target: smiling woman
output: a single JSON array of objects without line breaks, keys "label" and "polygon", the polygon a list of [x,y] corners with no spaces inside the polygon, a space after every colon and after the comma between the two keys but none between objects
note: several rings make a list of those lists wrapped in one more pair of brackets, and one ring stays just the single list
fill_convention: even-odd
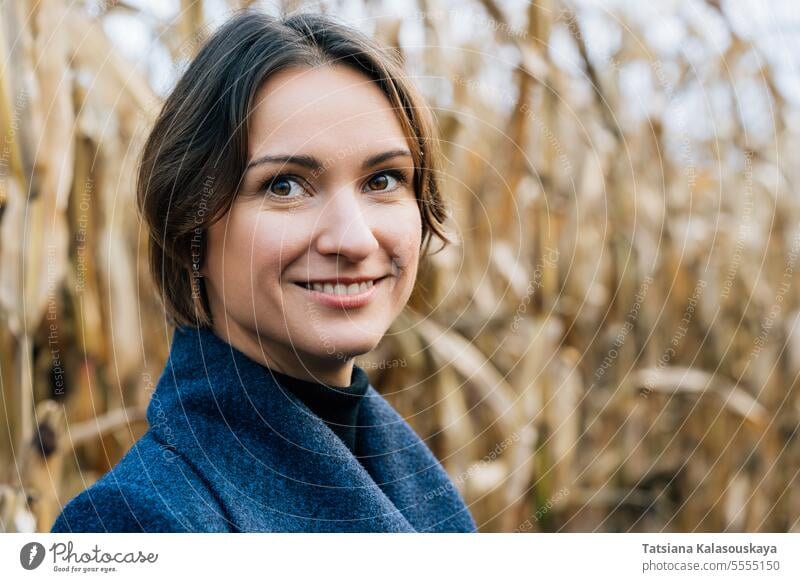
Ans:
[{"label": "smiling woman", "polygon": [[395,56],[355,30],[325,15],[302,14],[280,19],[245,10],[218,30],[196,57],[169,96],[144,147],[139,176],[139,205],[150,236],[150,266],[170,323],[176,327],[168,361],[148,409],[149,430],[110,472],[66,505],[51,531],[476,531],[474,520],[439,462],[401,416],[380,396],[353,358],[374,349],[412,294],[420,261],[434,236],[447,243],[443,225],[447,212],[436,181],[439,159],[432,116]]},{"label": "smiling woman", "polygon": [[[339,60],[322,66],[294,65],[270,76],[256,94],[249,125],[248,164],[239,193],[224,219],[209,226],[207,262],[202,269],[215,332],[269,367],[295,376],[348,385],[355,356],[372,350],[405,305],[414,286],[421,242],[421,214],[413,184],[414,158],[393,105],[375,82]],[[319,339],[323,333],[341,357],[332,359]],[[359,146],[343,151],[342,144]],[[323,160],[336,160],[325,168]]]}]

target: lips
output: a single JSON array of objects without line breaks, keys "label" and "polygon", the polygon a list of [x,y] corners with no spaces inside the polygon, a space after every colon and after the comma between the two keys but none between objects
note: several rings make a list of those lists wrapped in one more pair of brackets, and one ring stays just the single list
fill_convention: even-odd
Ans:
[{"label": "lips", "polygon": [[362,294],[370,290],[374,284],[386,277],[384,276],[373,279],[361,277],[359,278],[345,278],[341,277],[337,279],[325,280],[317,280],[306,282],[293,282],[297,285],[306,289],[316,291],[330,295],[339,296],[354,296]]},{"label": "lips", "polygon": [[383,280],[389,277],[385,276],[372,281],[363,281],[359,284],[353,283],[347,286],[340,282],[335,285],[329,284],[312,283],[310,289],[307,283],[295,282],[305,296],[312,301],[329,308],[337,309],[354,309],[364,307],[372,302],[384,285]]}]

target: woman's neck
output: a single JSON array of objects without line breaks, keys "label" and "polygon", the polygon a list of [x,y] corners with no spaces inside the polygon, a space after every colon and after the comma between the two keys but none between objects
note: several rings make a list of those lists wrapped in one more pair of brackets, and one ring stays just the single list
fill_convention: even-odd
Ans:
[{"label": "woman's neck", "polygon": [[262,336],[259,342],[259,337],[255,330],[249,330],[228,319],[226,324],[213,324],[212,329],[214,334],[258,363],[273,370],[296,378],[337,387],[345,387],[350,386],[355,359],[351,358],[321,358],[300,352],[295,349],[285,350],[268,341]]}]

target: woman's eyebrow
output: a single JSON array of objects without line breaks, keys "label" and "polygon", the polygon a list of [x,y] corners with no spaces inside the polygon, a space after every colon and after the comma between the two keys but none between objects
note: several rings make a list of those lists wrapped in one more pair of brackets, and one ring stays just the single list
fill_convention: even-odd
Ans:
[{"label": "woman's eyebrow", "polygon": [[249,162],[246,169],[248,170],[253,167],[268,163],[285,163],[294,164],[306,167],[312,170],[318,170],[322,168],[322,164],[316,157],[305,155],[266,155],[253,160]]},{"label": "woman's eyebrow", "polygon": [[364,160],[361,170],[366,170],[385,161],[398,157],[407,157],[411,158],[412,156],[410,151],[406,149],[397,149],[388,151],[371,156]]},{"label": "woman's eyebrow", "polygon": [[[249,162],[246,169],[248,170],[253,167],[267,163],[273,163],[294,164],[309,168],[314,171],[319,171],[323,169],[324,165],[322,161],[315,157],[306,155],[282,155],[268,155],[260,157]],[[362,164],[362,170],[366,170],[384,161],[398,157],[412,157],[410,151],[406,149],[396,149],[373,155],[364,160]]]}]

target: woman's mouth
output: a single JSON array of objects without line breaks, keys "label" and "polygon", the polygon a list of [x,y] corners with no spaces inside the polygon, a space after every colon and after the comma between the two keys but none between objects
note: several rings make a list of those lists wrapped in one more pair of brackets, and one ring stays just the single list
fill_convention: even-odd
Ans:
[{"label": "woman's mouth", "polygon": [[371,299],[376,289],[385,278],[389,275],[377,279],[358,283],[310,282],[295,282],[294,284],[302,289],[318,302],[330,307],[352,308],[366,305]]},{"label": "woman's mouth", "polygon": [[367,281],[369,282],[354,283],[347,285],[339,283],[338,284],[326,283],[298,283],[305,288],[321,292],[332,295],[342,296],[346,295],[351,296],[357,295],[363,293],[374,286],[375,281]]}]

